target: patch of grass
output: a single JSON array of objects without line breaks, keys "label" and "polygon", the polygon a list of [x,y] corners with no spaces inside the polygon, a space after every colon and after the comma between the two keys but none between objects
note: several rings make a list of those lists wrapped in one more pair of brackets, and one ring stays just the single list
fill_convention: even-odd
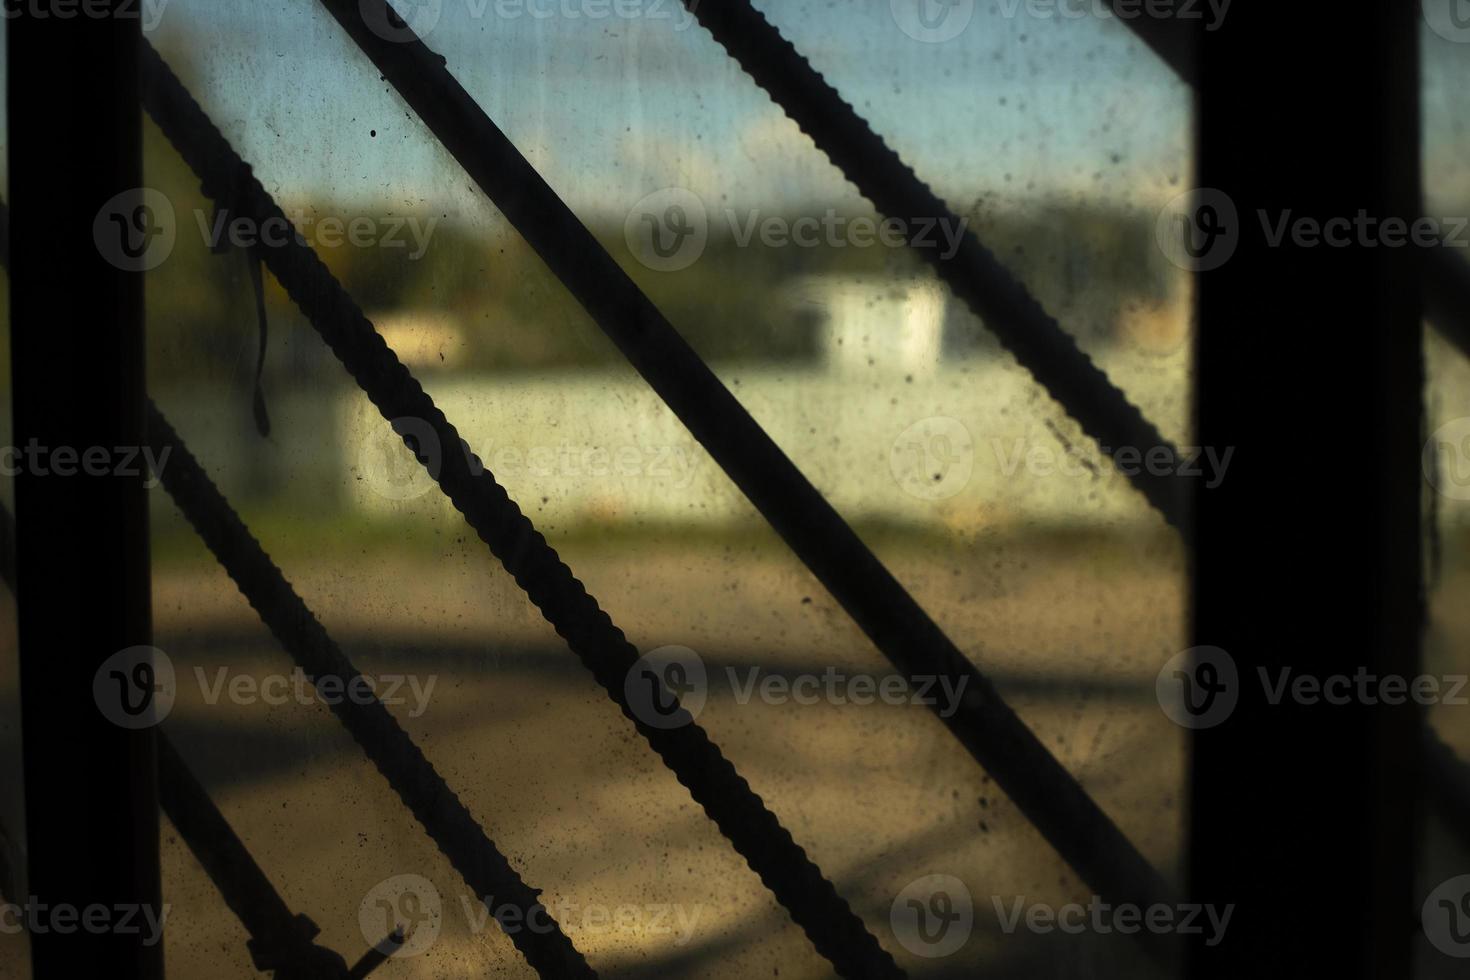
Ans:
[{"label": "patch of grass", "polygon": [[[277,506],[245,507],[241,516],[269,553],[284,560],[312,559],[347,562],[383,557],[432,559],[484,554],[482,545],[466,524],[452,517],[436,516],[431,519],[391,518],[350,511],[293,513]],[[856,524],[855,529],[868,546],[883,555],[1020,553],[1049,558],[1079,557],[1111,570],[1176,560],[1181,548],[1167,528],[1152,532],[1081,525],[1035,525],[995,528],[961,534],[939,526],[873,521]],[[788,548],[768,525],[759,521],[722,524],[624,522],[584,523],[549,530],[546,538],[557,550],[589,555],[608,551],[734,551],[749,559],[786,554]],[[173,570],[213,560],[191,529],[180,519],[155,520],[152,542],[154,565]]]}]

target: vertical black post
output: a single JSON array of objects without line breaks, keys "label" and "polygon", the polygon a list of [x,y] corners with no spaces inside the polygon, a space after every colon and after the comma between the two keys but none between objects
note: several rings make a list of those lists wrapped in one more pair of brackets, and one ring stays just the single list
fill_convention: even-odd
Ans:
[{"label": "vertical black post", "polygon": [[[149,944],[150,930],[119,931],[118,906],[160,908],[157,799],[153,734],[149,728],[122,728],[105,717],[92,693],[94,676],[111,654],[150,642],[150,588],[144,476],[128,447],[144,446],[143,252],[164,217],[131,192],[142,184],[138,54],[141,35],[138,4],[119,0],[7,5],[9,143],[12,250],[11,300],[16,482],[17,570],[22,713],[32,953],[36,978],[161,978],[162,944]],[[107,907],[106,926],[85,925],[88,907]]]},{"label": "vertical black post", "polygon": [[[1212,242],[1199,278],[1198,413],[1201,444],[1235,452],[1223,483],[1196,500],[1195,642],[1225,649],[1238,673],[1238,703],[1223,723],[1197,731],[1193,744],[1190,873],[1196,900],[1237,905],[1221,945],[1192,950],[1192,977],[1407,977],[1418,907],[1412,894],[1417,713],[1413,705],[1370,704],[1382,690],[1370,679],[1364,699],[1356,678],[1414,677],[1418,663],[1421,346],[1416,250],[1385,219],[1412,222],[1420,208],[1418,3],[1370,0],[1355,5],[1235,4],[1222,27],[1201,40],[1198,186],[1222,191],[1193,213],[1196,244]],[[1354,678],[1348,705],[1287,691],[1271,703],[1286,668],[1290,678]],[[1218,672],[1195,676],[1218,687],[1229,679]]]}]

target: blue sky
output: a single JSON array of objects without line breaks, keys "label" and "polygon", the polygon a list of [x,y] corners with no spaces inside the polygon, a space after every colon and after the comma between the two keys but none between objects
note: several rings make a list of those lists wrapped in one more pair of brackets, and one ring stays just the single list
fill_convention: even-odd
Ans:
[{"label": "blue sky", "polygon": [[[935,44],[917,40],[903,31],[903,5],[933,0],[756,0],[771,19],[939,192],[960,208],[982,198],[992,206],[1052,194],[1155,206],[1189,179],[1190,97],[1184,86],[1117,20],[1095,16],[1037,18],[1020,0],[973,0],[974,13],[955,36]],[[710,207],[767,208],[813,199],[861,208],[855,192],[674,0],[392,0],[399,8],[438,3],[428,43],[447,58],[453,72],[572,206],[588,216],[601,209],[615,216],[650,191],[675,184],[696,191]],[[496,214],[313,0],[143,0],[154,43],[188,66],[202,101],[270,188],[289,201],[365,201],[495,223]],[[1470,85],[1470,44],[1452,44],[1424,31],[1430,209],[1470,208],[1470,114],[1461,107]],[[607,15],[614,3],[637,16]]]},{"label": "blue sky", "polygon": [[[962,205],[983,194],[1009,198],[1056,192],[1113,198],[1152,197],[1188,175],[1188,92],[1121,24],[1092,17],[1068,20],[1010,16],[981,4],[961,34],[942,43],[922,43],[901,31],[887,0],[844,2],[785,0],[760,5],[817,67],[940,192]],[[691,188],[712,206],[775,207],[788,200],[858,201],[854,191],[674,0],[635,0],[639,17],[505,16],[495,0],[444,0],[429,39],[458,78],[575,208],[616,207],[669,184]],[[336,25],[309,0],[222,4],[217,0],[170,0],[152,38],[165,51],[180,52],[202,73],[203,101],[268,184],[288,196],[386,197],[405,207],[419,203],[472,211],[481,206],[456,167],[381,82]],[[531,0],[580,10],[587,0]]]}]

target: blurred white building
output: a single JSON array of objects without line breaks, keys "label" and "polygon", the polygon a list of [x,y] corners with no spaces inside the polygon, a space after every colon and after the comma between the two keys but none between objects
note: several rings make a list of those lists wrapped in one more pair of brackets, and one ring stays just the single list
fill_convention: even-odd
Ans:
[{"label": "blurred white building", "polygon": [[[948,291],[935,281],[811,277],[796,281],[783,299],[817,330],[822,352],[813,365],[715,368],[722,381],[828,499],[850,520],[883,520],[966,529],[1015,522],[1105,523],[1158,520],[1124,477],[1113,471],[1094,444],[1008,355],[945,356],[943,338]],[[599,521],[718,523],[754,518],[754,510],[644,381],[625,370],[570,371],[533,377],[446,374],[433,378],[429,391],[468,444],[537,523],[552,529]],[[345,469],[341,486],[356,506],[382,515],[448,506],[393,431],[364,398],[351,392],[341,402],[338,414]],[[1172,441],[1186,443],[1185,344],[1166,351],[1125,343],[1100,355],[1101,365]],[[438,332],[432,344],[398,337],[421,355],[455,343]],[[457,447],[430,447],[431,452],[463,451]],[[431,441],[427,427],[411,429]]]}]

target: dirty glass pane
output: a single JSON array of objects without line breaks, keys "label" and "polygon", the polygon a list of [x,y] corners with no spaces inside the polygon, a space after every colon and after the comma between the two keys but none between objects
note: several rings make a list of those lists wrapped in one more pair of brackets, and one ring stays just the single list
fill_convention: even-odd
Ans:
[{"label": "dirty glass pane", "polygon": [[[394,0],[452,73],[782,449],[1149,860],[1179,884],[1185,733],[1158,709],[1154,679],[1186,643],[1184,553],[1177,537],[1111,465],[1112,447],[1097,447],[897,235],[922,233],[942,252],[974,232],[1174,444],[1189,445],[1190,280],[1159,236],[1160,218],[1190,185],[1190,91],[1104,6],[874,0],[858,3],[760,2],[761,10],[955,213],[928,229],[894,228],[673,0]],[[899,964],[913,976],[1133,977],[1143,948],[1114,929],[1066,930],[1034,923],[1098,901],[944,726],[964,691],[910,687],[782,541],[319,3],[144,2],[148,38],[462,436],[637,648],[676,662],[686,706]],[[596,970],[617,976],[826,977],[831,969],[407,452],[399,434],[361,392],[274,275],[255,268],[252,243],[272,229],[239,225],[150,121],[144,167],[162,252],[148,274],[149,385],[155,402],[303,600]],[[408,978],[534,975],[487,911],[506,896],[474,894],[398,798],[158,485],[152,491],[155,642],[177,685],[162,728],[291,909],[320,927],[316,942],[353,961],[399,926],[408,940],[375,975]],[[173,825],[165,823],[166,962],[175,976],[254,977],[246,933]]]},{"label": "dirty glass pane", "polygon": [[[1464,347],[1450,340],[1450,326],[1431,317],[1426,324],[1426,388],[1424,461],[1428,606],[1423,656],[1424,672],[1459,688],[1470,671],[1470,609],[1464,600],[1470,581],[1470,431],[1470,360]],[[1463,232],[1470,205],[1470,120],[1462,97],[1470,80],[1470,24],[1461,4],[1425,3],[1427,29],[1423,33],[1424,184],[1427,216],[1444,222],[1445,243],[1436,259],[1453,267],[1470,261],[1470,235]],[[1447,693],[1428,709],[1430,740],[1425,779],[1427,824],[1417,897],[1424,902],[1425,940],[1419,945],[1419,975],[1434,978],[1460,975],[1465,951],[1463,937],[1436,927],[1448,913],[1437,905],[1448,889],[1465,895],[1470,879],[1464,877],[1470,838],[1450,801],[1464,798],[1464,787],[1470,786],[1470,722],[1462,696]]]},{"label": "dirty glass pane", "polygon": [[[783,448],[1141,848],[1166,871],[1178,863],[1183,738],[1151,701],[1157,667],[1183,647],[1181,551],[1168,530],[974,317],[907,250],[886,244],[875,212],[685,12],[653,2],[618,6],[430,4],[406,11],[463,84]],[[1060,907],[1090,894],[912,692],[883,685],[895,672],[787,549],[330,18],[306,2],[235,8],[174,0],[153,41],[483,460],[640,650],[685,647],[707,678],[699,721],[905,968],[1128,975],[1137,953],[1132,940],[1005,927],[1015,902]],[[259,334],[248,256],[238,247],[213,251],[217,212],[152,129],[148,179],[173,202],[177,243],[150,283],[151,381],[156,400],[344,651],[385,689],[401,676],[394,713],[596,967],[652,975],[825,975],[809,944],[426,479],[270,275],[262,284],[269,339],[259,383],[271,428],[262,436],[255,409]],[[1154,243],[1155,219],[1190,171],[1188,92],[1118,21],[976,6],[966,25],[927,26],[903,5],[767,5],[772,20],[1000,255],[1172,440],[1186,442],[1187,280]],[[290,903],[322,926],[321,942],[351,957],[407,916],[419,927],[387,976],[527,974],[527,967],[318,699],[272,704],[255,688],[291,665],[161,493],[155,511],[158,638],[181,682],[166,728]],[[243,934],[185,849],[170,838],[164,866],[174,907],[168,960],[187,973],[247,973]],[[937,950],[919,920],[943,898],[967,908],[955,950]]]}]

